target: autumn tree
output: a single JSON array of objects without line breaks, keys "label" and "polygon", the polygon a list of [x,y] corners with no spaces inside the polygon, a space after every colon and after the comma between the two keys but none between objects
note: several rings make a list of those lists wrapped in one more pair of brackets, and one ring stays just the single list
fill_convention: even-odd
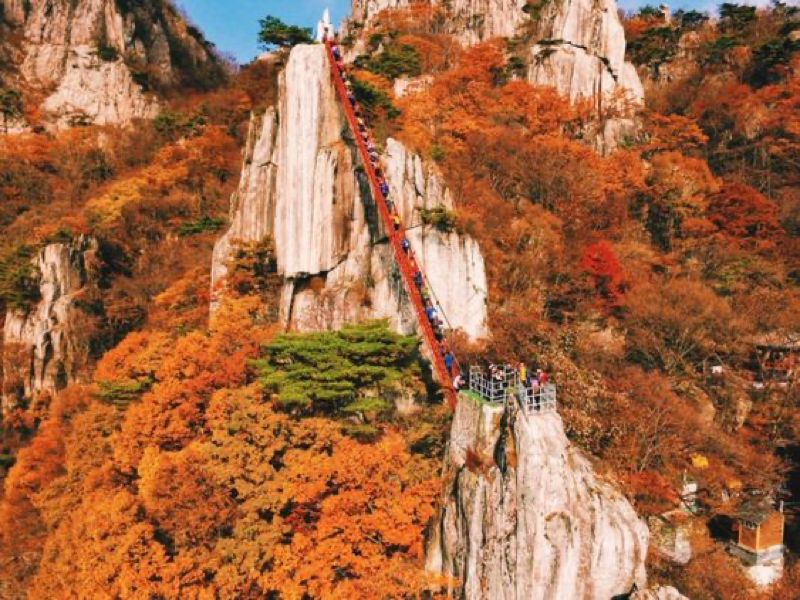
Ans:
[{"label": "autumn tree", "polygon": [[597,293],[605,304],[607,310],[612,310],[620,307],[627,285],[622,268],[611,245],[606,241],[601,241],[585,247],[581,261],[581,266],[591,279]]},{"label": "autumn tree", "polygon": [[258,41],[266,48],[270,48],[277,47],[283,49],[288,49],[295,45],[303,43],[308,43],[312,41],[312,33],[311,29],[292,25],[287,25],[275,16],[268,16],[259,21],[260,29],[258,36]]},{"label": "autumn tree", "polygon": [[731,183],[724,186],[717,195],[712,197],[709,209],[710,219],[726,237],[735,243],[752,244],[757,248],[770,248],[781,233],[777,208],[774,204],[750,186],[737,183]]},{"label": "autumn tree", "polygon": [[652,283],[641,283],[632,288],[627,300],[628,352],[629,359],[649,369],[660,369],[668,373],[691,372],[700,367],[704,359],[713,354],[734,355],[742,350],[735,342],[743,324],[738,322],[729,304],[700,282],[683,279],[674,279],[661,287]]}]

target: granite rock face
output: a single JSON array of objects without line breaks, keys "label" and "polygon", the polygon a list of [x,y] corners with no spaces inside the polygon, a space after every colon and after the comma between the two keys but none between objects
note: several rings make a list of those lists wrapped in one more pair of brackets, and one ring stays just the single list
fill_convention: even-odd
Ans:
[{"label": "granite rock face", "polygon": [[[524,11],[528,0],[432,0],[446,11],[447,18],[444,27],[467,46],[495,37],[516,38],[524,41],[527,52],[527,80],[534,84],[553,87],[574,102],[581,100],[589,101],[596,119],[595,145],[602,151],[612,151],[623,137],[635,131],[633,116],[643,102],[644,90],[635,67],[625,60],[626,41],[615,0],[541,0],[535,10]],[[383,10],[408,7],[412,2],[408,0],[352,0],[353,22],[368,23]]]},{"label": "granite rock face", "polygon": [[[448,16],[447,29],[458,37],[461,42],[467,45],[472,45],[496,37],[512,37],[529,18],[523,10],[528,0],[446,0],[434,0],[430,3],[446,8]],[[352,0],[351,18],[357,22],[368,22],[385,9],[405,8],[414,3],[413,0]]]},{"label": "granite rock face", "polygon": [[631,116],[643,105],[644,90],[634,65],[625,61],[626,40],[615,0],[555,0],[544,4],[534,26],[536,43],[532,46],[527,77],[530,82],[553,87],[573,101],[589,100],[600,126],[596,135],[596,146],[604,151],[613,150],[622,138],[633,133],[636,127]]},{"label": "granite rock face", "polygon": [[222,76],[222,68],[199,32],[187,24],[171,3],[159,0],[147,0],[135,3],[124,0],[4,0],[4,20],[20,37],[20,62],[16,65],[18,84],[36,90],[45,97],[42,108],[48,121],[62,127],[77,124],[128,124],[137,119],[154,117],[158,109],[156,90],[188,82],[201,74],[211,80]]},{"label": "granite rock face", "polygon": [[[333,87],[324,47],[304,45],[293,48],[281,78],[278,106],[252,121],[240,185],[231,205],[231,228],[216,244],[212,272],[215,287],[225,275],[227,260],[236,241],[259,241],[271,235],[276,247],[278,269],[286,281],[281,295],[281,317],[288,327],[299,330],[334,329],[348,322],[369,318],[388,318],[398,331],[409,332],[415,328],[415,319],[373,204],[352,143],[348,143],[349,131]],[[469,237],[420,225],[419,208],[453,207],[450,195],[435,169],[405,150],[400,143],[389,139],[383,160],[393,199],[407,224],[413,224],[408,237],[453,327],[462,329],[473,339],[486,335],[486,274],[478,244]]]},{"label": "granite rock face", "polygon": [[72,242],[51,244],[41,250],[34,262],[40,274],[39,286],[40,300],[28,310],[8,310],[5,319],[3,338],[3,383],[2,406],[4,412],[23,404],[35,408],[44,396],[53,393],[78,379],[88,362],[88,341],[82,331],[85,325],[84,313],[75,305],[94,276],[92,267],[98,246],[93,238],[80,237]]},{"label": "granite rock face", "polygon": [[690,600],[673,587],[669,586],[661,586],[651,589],[638,591],[631,596],[631,600]]},{"label": "granite rock face", "polygon": [[454,416],[443,476],[446,483],[442,510],[429,538],[427,565],[429,570],[452,576],[456,582],[450,591],[455,597],[468,599],[547,600],[554,598],[606,600],[646,584],[645,563],[649,531],[622,494],[596,476],[588,459],[567,441],[559,415],[522,412],[515,404],[506,409],[479,404],[462,396]]}]

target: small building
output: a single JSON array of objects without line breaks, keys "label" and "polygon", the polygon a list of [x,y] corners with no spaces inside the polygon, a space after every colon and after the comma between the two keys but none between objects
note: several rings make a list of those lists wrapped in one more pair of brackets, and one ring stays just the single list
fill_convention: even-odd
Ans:
[{"label": "small building", "polygon": [[767,565],[783,559],[784,515],[782,507],[777,511],[768,501],[747,501],[741,505],[735,516],[737,529],[735,536],[730,545],[730,551],[748,566]]},{"label": "small building", "polygon": [[754,350],[754,363],[756,379],[753,387],[762,388],[771,384],[781,387],[789,387],[795,382],[800,364],[800,333],[773,332],[766,335],[761,336],[753,340]]}]

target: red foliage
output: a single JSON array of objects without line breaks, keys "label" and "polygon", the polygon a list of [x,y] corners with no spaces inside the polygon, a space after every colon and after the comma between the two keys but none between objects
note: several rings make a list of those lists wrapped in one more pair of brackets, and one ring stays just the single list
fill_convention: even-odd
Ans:
[{"label": "red foliage", "polygon": [[598,294],[603,299],[605,308],[609,310],[619,307],[622,303],[622,298],[627,286],[622,268],[611,244],[604,240],[595,243],[585,248],[580,264],[582,269],[589,275]]}]

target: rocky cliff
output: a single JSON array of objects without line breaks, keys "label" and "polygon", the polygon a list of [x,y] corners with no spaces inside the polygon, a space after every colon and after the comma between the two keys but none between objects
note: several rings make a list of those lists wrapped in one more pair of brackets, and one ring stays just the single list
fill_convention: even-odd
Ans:
[{"label": "rocky cliff", "polygon": [[41,250],[34,262],[40,274],[39,284],[40,300],[28,310],[11,310],[6,313],[2,347],[3,369],[2,407],[4,412],[21,405],[29,405],[34,409],[44,396],[64,387],[78,377],[88,360],[88,343],[84,332],[86,322],[76,303],[87,285],[94,278],[93,267],[98,246],[94,239],[82,237],[70,243],[49,244]]},{"label": "rocky cliff", "polygon": [[568,443],[558,414],[526,414],[512,406],[507,410],[461,399],[454,416],[444,472],[446,487],[440,518],[433,528],[428,551],[428,568],[455,578],[454,596],[469,599],[547,600],[555,598],[604,600],[632,591],[634,583],[641,589],[646,579],[644,564],[648,541],[648,529],[621,494],[595,474],[588,459]]},{"label": "rocky cliff", "polygon": [[[367,318],[389,318],[399,331],[412,331],[415,321],[359,165],[355,149],[335,93],[323,46],[301,46],[293,48],[281,78],[278,105],[252,122],[239,190],[232,201],[231,227],[214,248],[213,279],[215,285],[224,277],[226,261],[236,240],[257,241],[271,235],[276,245],[278,268],[285,281],[281,297],[281,315],[287,326],[300,330],[336,328],[346,322]],[[452,325],[477,338],[486,334],[486,279],[483,261],[475,240],[453,232],[445,233],[420,224],[413,227],[409,238]],[[452,207],[450,195],[436,171],[390,139],[383,158],[393,197],[406,223],[419,223],[419,208]]]},{"label": "rocky cliff", "polygon": [[15,85],[45,97],[41,107],[46,116],[60,126],[72,124],[127,124],[136,119],[153,117],[158,105],[154,92],[176,86],[204,86],[219,80],[223,74],[222,68],[199,31],[187,24],[171,3],[164,0],[146,0],[138,3],[123,0],[2,0],[3,18],[17,39]]},{"label": "rocky cliff", "polygon": [[[464,44],[471,45],[496,37],[511,37],[517,34],[519,29],[528,19],[528,15],[523,10],[529,0],[432,0],[431,4],[440,6],[446,10],[448,15],[447,30],[456,35]],[[413,4],[420,4],[412,0],[353,0],[351,18],[356,22],[367,22],[384,10],[398,8],[405,8]]]},{"label": "rocky cliff", "polygon": [[603,150],[612,150],[625,135],[633,134],[634,126],[632,117],[638,107],[643,106],[644,90],[634,65],[625,60],[626,41],[615,0],[542,0],[540,9],[534,16],[534,43],[531,48],[527,79],[533,83],[554,87],[574,101],[585,99],[591,100],[600,125],[597,135],[597,146]]},{"label": "rocky cliff", "polygon": [[[605,151],[612,150],[624,136],[633,132],[632,116],[643,103],[644,91],[635,67],[625,60],[626,40],[614,0],[433,0],[445,10],[447,17],[445,28],[465,44],[472,44],[495,37],[516,38],[518,50],[527,66],[526,77],[531,83],[553,87],[573,101],[590,100],[599,125],[596,137],[597,148]],[[413,3],[409,0],[353,0],[353,21],[367,23],[382,10],[406,7]]]}]

